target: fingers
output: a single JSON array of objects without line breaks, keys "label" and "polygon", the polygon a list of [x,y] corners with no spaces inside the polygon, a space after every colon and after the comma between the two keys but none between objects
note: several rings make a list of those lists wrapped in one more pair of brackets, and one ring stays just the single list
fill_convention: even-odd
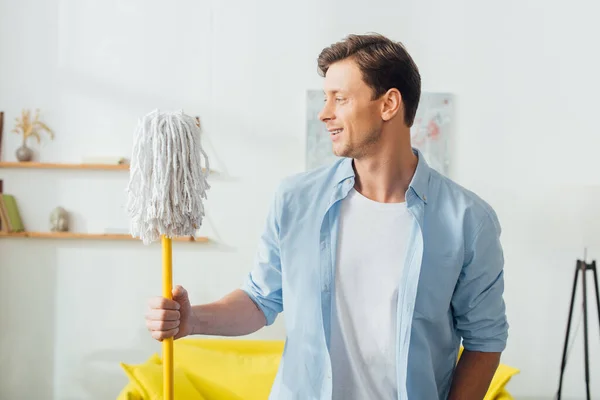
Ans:
[{"label": "fingers", "polygon": [[150,309],[154,309],[175,310],[179,310],[180,305],[177,301],[158,296],[152,298],[148,301],[148,305]]},{"label": "fingers", "polygon": [[179,311],[173,310],[155,310],[149,310],[146,316],[146,324],[147,328],[151,333],[151,335],[154,339],[159,340],[175,336],[179,332],[180,318]]},{"label": "fingers", "polygon": [[149,309],[146,314],[146,319],[153,321],[178,321],[180,318],[180,312],[177,310],[152,309],[151,309]]},{"label": "fingers", "polygon": [[173,321],[165,321],[151,320],[147,320],[146,325],[147,327],[151,332],[156,331],[160,331],[165,332],[173,330],[179,327],[180,322],[179,320]]},{"label": "fingers", "polygon": [[146,314],[146,325],[151,334],[152,338],[161,341],[164,339],[174,337],[179,333],[181,314],[180,310],[182,304],[186,305],[189,300],[187,300],[187,291],[182,287],[178,285],[173,289],[173,299],[158,296],[148,299],[148,310]]},{"label": "fingers", "polygon": [[179,328],[176,328],[171,330],[165,331],[152,331],[151,334],[152,338],[156,340],[161,341],[165,339],[173,337],[179,332]]}]

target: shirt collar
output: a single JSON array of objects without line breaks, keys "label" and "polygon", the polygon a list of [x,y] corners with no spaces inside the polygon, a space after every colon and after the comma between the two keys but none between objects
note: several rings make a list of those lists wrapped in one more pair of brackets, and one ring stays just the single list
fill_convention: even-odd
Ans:
[{"label": "shirt collar", "polygon": [[[418,161],[416,169],[412,179],[409,185],[409,190],[412,190],[415,195],[425,203],[427,203],[429,198],[428,196],[430,175],[431,173],[430,168],[420,150],[413,147],[412,149],[414,154],[418,156]],[[336,186],[350,178],[355,179],[355,173],[353,167],[353,160],[350,158],[343,158],[339,164],[334,178]]]}]

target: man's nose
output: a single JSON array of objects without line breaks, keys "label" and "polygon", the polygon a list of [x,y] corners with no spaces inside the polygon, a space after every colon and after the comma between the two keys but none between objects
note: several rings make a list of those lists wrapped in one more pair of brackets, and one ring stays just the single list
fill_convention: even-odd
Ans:
[{"label": "man's nose", "polygon": [[326,102],[318,115],[319,119],[323,122],[325,122],[333,118],[333,114],[332,113],[328,101],[327,104]]}]

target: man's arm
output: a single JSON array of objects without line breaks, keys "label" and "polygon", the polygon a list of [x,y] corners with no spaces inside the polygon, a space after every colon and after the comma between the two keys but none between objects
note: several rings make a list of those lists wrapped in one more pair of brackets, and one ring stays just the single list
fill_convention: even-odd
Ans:
[{"label": "man's arm", "polygon": [[192,306],[192,334],[227,336],[239,336],[253,333],[265,326],[266,320],[263,313],[243,290],[238,289],[217,301],[209,304]]},{"label": "man's arm", "polygon": [[219,300],[212,303],[192,306],[187,291],[179,285],[174,290],[172,300],[157,296],[149,300],[149,309],[146,315],[146,324],[154,339],[161,340],[171,337],[176,339],[193,334],[228,336],[238,336],[252,333],[265,326],[273,323],[279,313],[283,311],[282,278],[279,245],[278,201],[277,196],[268,214],[266,227],[260,238],[255,266],[248,275],[242,287],[230,293]]},{"label": "man's arm", "polygon": [[488,390],[490,383],[499,364],[501,352],[481,352],[464,350],[456,368],[448,400],[480,400],[484,398]]},{"label": "man's arm", "polygon": [[508,333],[508,325],[503,297],[504,285],[504,260],[500,237],[501,229],[494,213],[484,219],[467,243],[464,266],[460,275],[452,301],[454,316],[457,329],[462,338],[463,351],[453,377],[449,400],[480,400],[484,398],[500,361],[501,352],[505,349]]}]

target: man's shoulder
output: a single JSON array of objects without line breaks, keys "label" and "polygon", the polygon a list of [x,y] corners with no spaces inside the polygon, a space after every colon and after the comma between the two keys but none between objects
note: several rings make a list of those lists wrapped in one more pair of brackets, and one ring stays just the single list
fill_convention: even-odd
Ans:
[{"label": "man's shoulder", "polygon": [[473,191],[460,184],[454,180],[432,169],[432,179],[435,184],[437,195],[437,199],[443,204],[447,203],[455,210],[465,217],[474,222],[476,221],[483,222],[487,221],[492,223],[496,229],[500,229],[498,217],[496,212],[489,202]]}]

